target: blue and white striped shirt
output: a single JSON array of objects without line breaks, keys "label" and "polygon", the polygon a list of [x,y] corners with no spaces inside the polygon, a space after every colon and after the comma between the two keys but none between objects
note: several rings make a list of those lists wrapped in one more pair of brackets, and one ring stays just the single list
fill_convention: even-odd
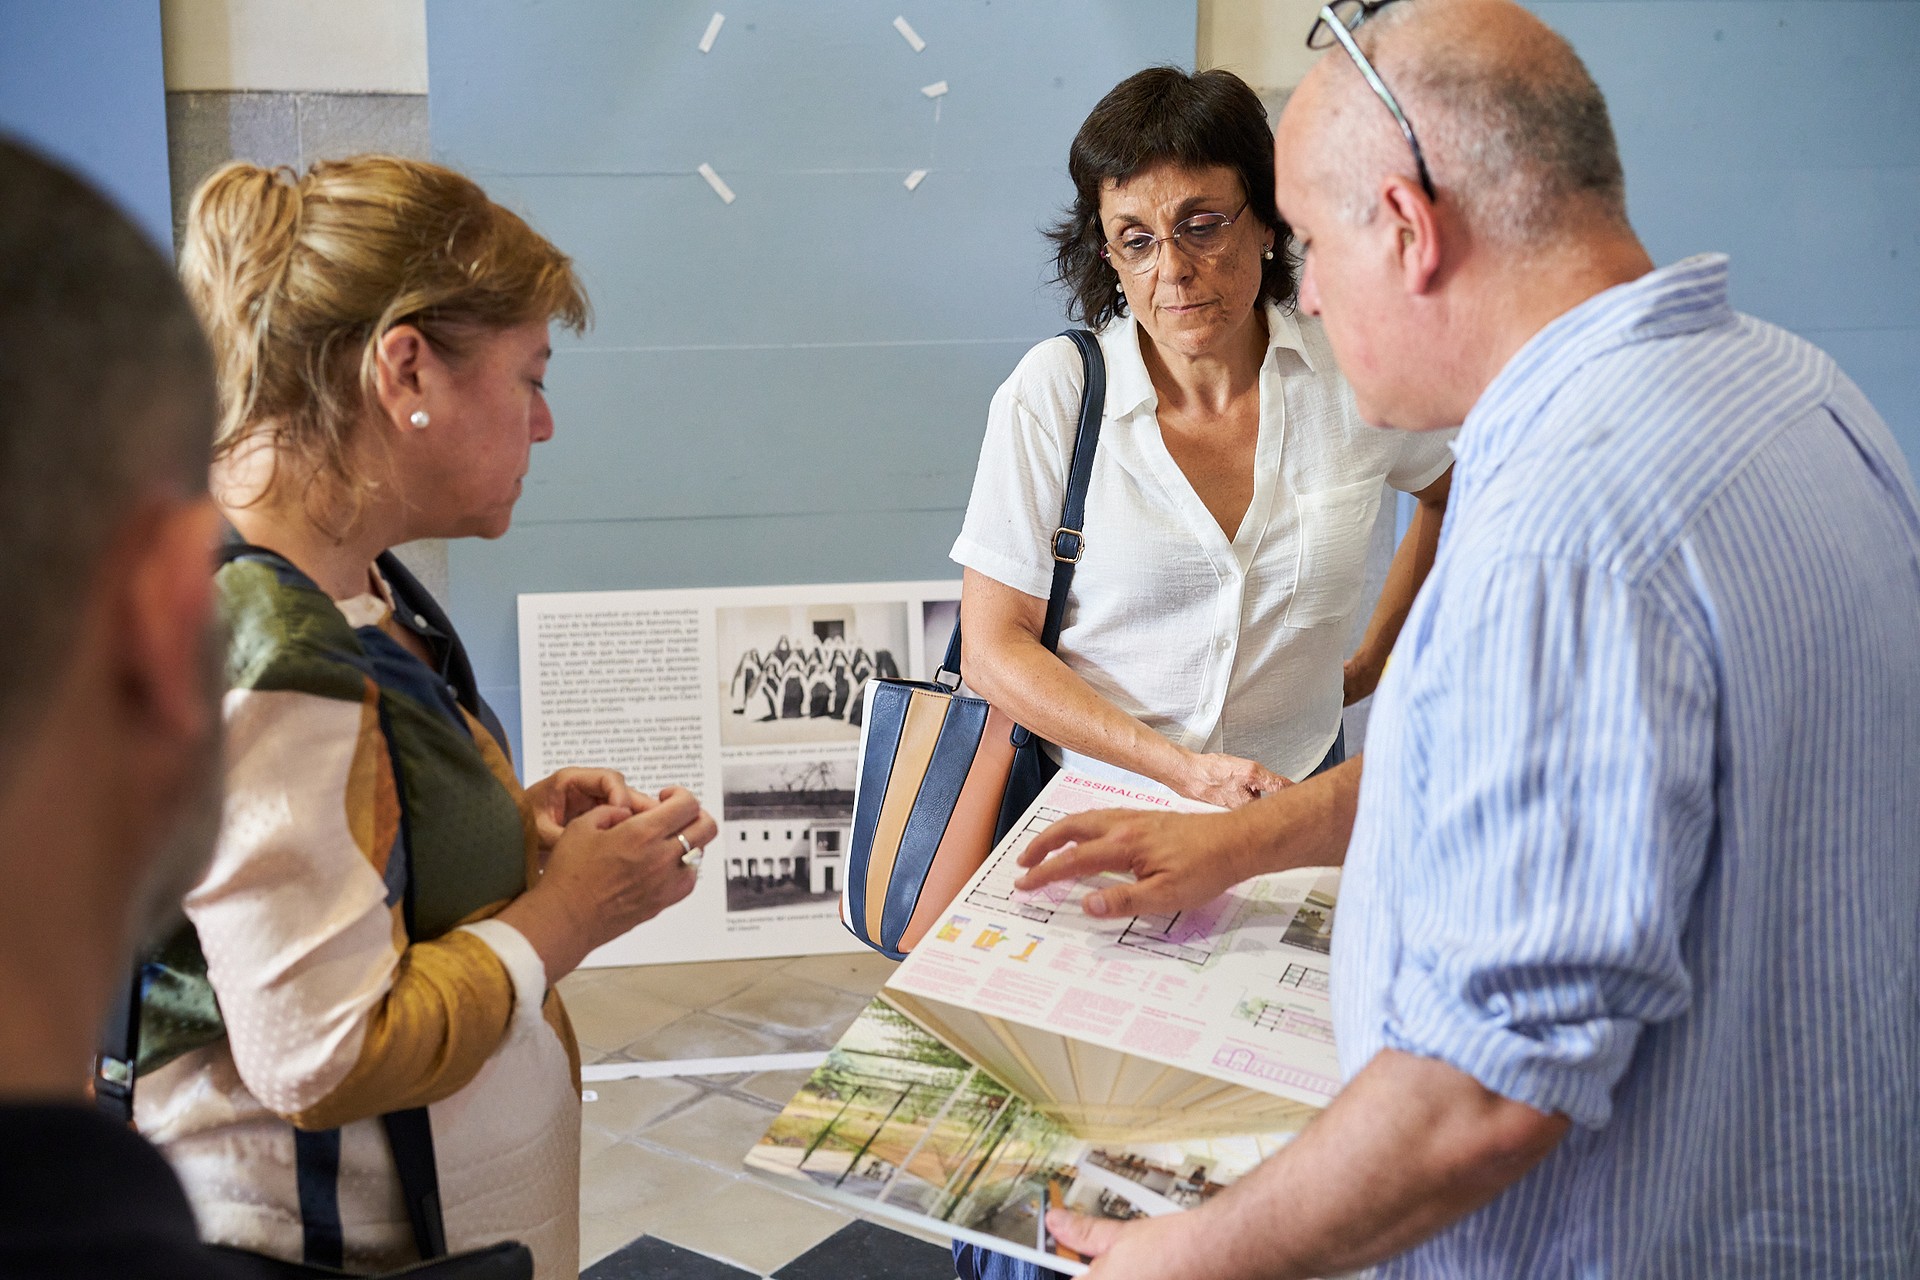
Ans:
[{"label": "blue and white striped shirt", "polygon": [[1384,1046],[1447,1062],[1501,1094],[1576,1122],[1557,1151],[1493,1203],[1382,1270],[1391,1277],[1872,1277],[1920,1274],[1920,517],[1909,471],[1871,405],[1823,352],[1729,307],[1724,257],[1693,258],[1592,298],[1536,334],[1490,385],[1463,426],[1443,543],[1379,692],[1334,940],[1334,1001],[1343,1067],[1352,1075]]}]

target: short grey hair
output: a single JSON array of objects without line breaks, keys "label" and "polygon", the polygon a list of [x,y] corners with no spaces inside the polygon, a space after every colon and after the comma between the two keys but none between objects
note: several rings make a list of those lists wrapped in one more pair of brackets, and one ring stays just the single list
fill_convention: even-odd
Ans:
[{"label": "short grey hair", "polygon": [[[1388,9],[1356,31],[1357,42],[1379,71],[1412,122],[1442,200],[1455,200],[1478,235],[1515,248],[1538,247],[1572,224],[1600,221],[1625,227],[1627,219],[1624,173],[1604,96],[1571,46],[1536,19],[1528,19],[1511,45],[1476,37],[1473,15],[1449,13],[1449,6],[1408,3]],[[1368,144],[1350,149],[1350,167],[1369,166],[1367,175],[1348,173],[1349,217],[1368,222],[1374,214],[1373,178],[1384,170],[1415,176],[1408,146],[1382,105],[1349,65],[1342,106],[1379,113],[1365,133]]]},{"label": "short grey hair", "polygon": [[0,665],[0,766],[4,766],[24,724],[37,713],[77,629],[92,577],[134,507],[149,493],[188,499],[205,491],[215,409],[211,357],[189,303],[162,253],[112,205],[75,176],[0,136],[0,614],[9,629],[8,660]]}]

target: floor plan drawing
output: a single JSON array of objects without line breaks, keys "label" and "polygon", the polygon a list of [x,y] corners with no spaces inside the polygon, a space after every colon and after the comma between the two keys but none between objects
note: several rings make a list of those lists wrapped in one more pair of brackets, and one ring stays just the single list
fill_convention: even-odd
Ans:
[{"label": "floor plan drawing", "polygon": [[1049,923],[1077,886],[1076,882],[1061,881],[1032,892],[1015,889],[1015,883],[1024,870],[1017,863],[1017,856],[1038,833],[1067,815],[1065,810],[1042,807],[1028,813],[1011,841],[1002,844],[992,854],[984,874],[964,896],[968,905],[1008,913],[1030,921]]},{"label": "floor plan drawing", "polygon": [[1223,917],[1220,907],[1224,900],[1195,910],[1173,913],[1145,914],[1134,917],[1117,939],[1119,945],[1181,960],[1198,967],[1204,967],[1214,958]]},{"label": "floor plan drawing", "polygon": [[1324,970],[1297,962],[1288,964],[1279,978],[1279,985],[1323,995],[1329,991],[1328,976]]},{"label": "floor plan drawing", "polygon": [[[1018,890],[1021,857],[1043,830],[1072,815],[1117,807],[1203,813],[1197,803],[1063,770],[961,889],[943,926],[929,933],[888,980],[887,993],[903,1012],[952,1044],[1009,1087],[1038,1098],[1077,1099],[1096,1109],[1142,1106],[1137,1090],[1167,1088],[1169,1098],[1211,1096],[1206,1089],[1251,1089],[1230,1123],[1249,1123],[1267,1107],[1322,1107],[1338,1086],[1322,939],[1338,896],[1338,868],[1307,868],[1255,877],[1194,908],[1101,917],[1082,910],[1089,894],[1127,882],[1124,871],[1064,877],[1036,891]],[[1186,1115],[1183,1102],[1160,1117],[1183,1130],[1229,1124],[1228,1111]],[[1081,1107],[1062,1123],[1080,1124],[1093,1114]],[[1130,1113],[1127,1126],[1147,1121]]]}]

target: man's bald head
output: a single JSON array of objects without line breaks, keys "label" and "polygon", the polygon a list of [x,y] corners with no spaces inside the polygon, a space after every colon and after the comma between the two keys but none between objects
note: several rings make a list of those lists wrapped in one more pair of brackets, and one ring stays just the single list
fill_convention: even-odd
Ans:
[{"label": "man's bald head", "polygon": [[[1361,27],[1354,36],[1406,113],[1420,142],[1441,202],[1452,201],[1477,238],[1515,249],[1538,249],[1573,227],[1627,226],[1623,173],[1604,98],[1571,46],[1537,18],[1509,0],[1420,0],[1394,5]],[[1374,216],[1382,181],[1392,174],[1416,181],[1415,159],[1396,123],[1345,52],[1336,47],[1320,60],[1290,104],[1281,143],[1296,180],[1317,184],[1349,221],[1366,223]]]}]

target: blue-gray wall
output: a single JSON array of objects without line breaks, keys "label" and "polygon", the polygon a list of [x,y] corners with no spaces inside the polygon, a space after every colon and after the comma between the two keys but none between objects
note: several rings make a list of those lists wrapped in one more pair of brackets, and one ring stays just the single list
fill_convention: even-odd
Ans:
[{"label": "blue-gray wall", "polygon": [[109,193],[170,255],[172,247],[160,0],[0,0],[0,131],[11,133],[76,169]]},{"label": "blue-gray wall", "polygon": [[[944,557],[963,510],[989,395],[1028,344],[1062,326],[1036,229],[1065,200],[1064,151],[1085,110],[1122,75],[1154,61],[1192,61],[1194,7],[1162,0],[884,0],[628,3],[624,0],[429,0],[430,97],[435,154],[474,173],[577,258],[600,317],[585,343],[562,343],[550,378],[560,433],[540,450],[511,535],[452,546],[451,603],[492,699],[518,725],[514,595],[534,591],[932,577],[956,572]],[[1609,96],[1624,151],[1633,217],[1658,262],[1712,249],[1733,254],[1735,304],[1825,345],[1873,397],[1916,462],[1920,446],[1920,4],[1888,0],[1536,0],[1534,8],[1574,42]],[[692,171],[710,162],[740,197],[725,207]],[[712,55],[694,48],[717,5],[728,15]],[[929,44],[915,55],[890,25],[904,11]],[[918,89],[945,78],[952,90],[937,108]],[[911,195],[900,180],[916,167],[933,171]]]},{"label": "blue-gray wall", "polygon": [[[488,695],[518,736],[514,595],[534,591],[943,577],[958,573],[945,559],[965,502],[989,396],[1027,347],[1062,327],[1057,298],[1045,288],[1039,227],[1067,199],[1066,145],[1090,106],[1122,76],[1152,62],[1193,60],[1194,8],[1155,0],[849,0],[835,2],[429,0],[430,113],[435,156],[470,172],[577,258],[599,321],[584,343],[560,342],[548,381],[559,432],[540,448],[510,536],[497,543],[459,542],[450,549],[451,603]],[[709,162],[738,195],[725,206],[694,170]],[[710,55],[696,47],[716,7],[727,19]],[[903,12],[928,45],[916,54],[891,24]],[[920,89],[945,79],[951,91],[936,103]],[[931,172],[912,193],[902,181],[920,167]]]},{"label": "blue-gray wall", "polygon": [[1733,301],[1738,308],[1791,329],[1828,350],[1866,392],[1892,427],[1911,463],[1920,469],[1920,5],[1907,0],[1533,0],[1531,7],[1573,43],[1606,93],[1624,154],[1632,219],[1658,263],[1709,250],[1731,253]]}]

